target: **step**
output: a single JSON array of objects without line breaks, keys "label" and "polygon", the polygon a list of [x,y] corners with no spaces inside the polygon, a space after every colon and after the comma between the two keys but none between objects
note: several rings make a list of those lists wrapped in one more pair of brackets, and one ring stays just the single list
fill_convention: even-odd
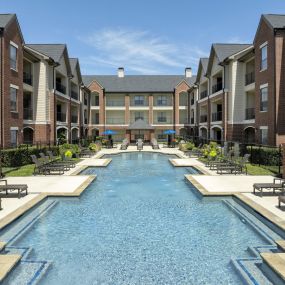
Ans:
[{"label": "step", "polygon": [[0,242],[0,253],[4,248],[5,250],[6,242]]},{"label": "step", "polygon": [[261,253],[261,256],[265,263],[275,272],[285,281],[285,253]]},{"label": "step", "polygon": [[277,240],[275,241],[279,248],[281,248],[284,252],[285,250],[285,240]]},{"label": "step", "polygon": [[20,261],[21,257],[20,255],[0,255],[0,283],[7,275],[17,264]]}]

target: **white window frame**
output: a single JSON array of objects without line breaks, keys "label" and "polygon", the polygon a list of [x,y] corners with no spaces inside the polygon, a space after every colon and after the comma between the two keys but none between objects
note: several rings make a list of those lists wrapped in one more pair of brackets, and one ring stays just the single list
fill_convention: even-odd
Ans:
[{"label": "white window frame", "polygon": [[[18,111],[18,88],[19,90],[18,86],[16,86],[12,84],[10,84],[10,112],[12,112],[17,113]],[[11,96],[11,89],[17,90],[16,91],[16,110],[12,110],[11,107],[11,101],[12,103]]]},{"label": "white window frame", "polygon": [[[259,49],[260,47],[260,72],[265,71],[263,70],[267,70],[268,66],[268,43],[267,41],[261,45],[260,45]],[[265,47],[266,47],[266,66],[264,67],[263,68],[262,64],[265,59],[262,58],[262,52]]]},{"label": "white window frame", "polygon": [[[259,93],[260,91],[259,97],[260,95],[260,106],[259,111],[262,112],[268,112],[268,84],[264,84],[260,86],[260,90]],[[266,88],[267,90],[267,103],[266,110],[261,110],[261,103],[263,102],[262,99],[262,90]]]},{"label": "white window frame", "polygon": [[[9,55],[10,69],[16,71],[18,71],[18,45],[11,41],[10,42],[9,51]],[[11,66],[11,47],[15,48],[16,52],[16,57],[15,64],[16,64],[15,68]]]}]

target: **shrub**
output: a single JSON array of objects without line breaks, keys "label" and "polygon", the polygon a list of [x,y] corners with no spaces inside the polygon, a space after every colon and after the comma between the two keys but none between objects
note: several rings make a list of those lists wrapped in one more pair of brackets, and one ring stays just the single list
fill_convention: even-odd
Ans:
[{"label": "shrub", "polygon": [[89,145],[89,149],[96,152],[100,150],[101,149],[101,145],[96,143],[90,143]]},{"label": "shrub", "polygon": [[78,145],[76,144],[69,144],[65,143],[65,144],[60,145],[59,150],[61,156],[63,157],[65,155],[66,151],[70,151],[72,154],[72,156],[74,156],[79,153],[80,153],[80,150]]},{"label": "shrub", "polygon": [[280,153],[279,152],[279,148],[270,148],[266,147],[248,146],[247,148],[247,152],[251,155],[250,159],[251,163],[256,164],[264,165],[277,166],[281,163],[282,158]]},{"label": "shrub", "polygon": [[70,150],[68,150],[64,153],[65,157],[66,157],[70,159],[71,159],[73,154],[72,153]]}]

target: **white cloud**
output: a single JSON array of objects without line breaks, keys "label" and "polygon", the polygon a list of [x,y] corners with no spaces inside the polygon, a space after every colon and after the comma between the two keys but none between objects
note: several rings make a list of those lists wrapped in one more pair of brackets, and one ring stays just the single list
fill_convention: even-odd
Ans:
[{"label": "white cloud", "polygon": [[131,73],[148,74],[175,74],[179,69],[181,74],[186,66],[190,66],[196,69],[199,58],[208,55],[197,47],[193,47],[189,44],[172,43],[160,37],[155,36],[146,31],[137,31],[122,29],[106,29],[79,39],[93,48],[94,52],[80,61],[86,66],[88,71],[92,69],[100,71],[100,67],[116,69],[121,66]]}]

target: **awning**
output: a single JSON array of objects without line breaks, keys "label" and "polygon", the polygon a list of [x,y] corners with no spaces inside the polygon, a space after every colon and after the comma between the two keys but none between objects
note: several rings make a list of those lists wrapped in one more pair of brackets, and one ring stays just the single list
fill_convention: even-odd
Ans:
[{"label": "awning", "polygon": [[128,130],[153,130],[154,128],[154,127],[150,125],[143,120],[141,119],[137,119],[139,120],[136,120],[133,124],[129,125]]}]

